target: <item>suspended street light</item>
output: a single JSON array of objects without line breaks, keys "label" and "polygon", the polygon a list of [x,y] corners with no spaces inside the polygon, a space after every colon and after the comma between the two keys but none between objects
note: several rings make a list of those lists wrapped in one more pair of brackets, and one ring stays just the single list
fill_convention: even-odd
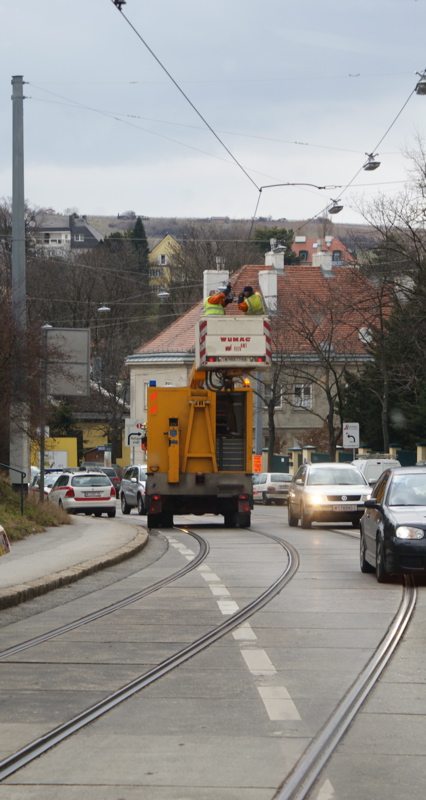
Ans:
[{"label": "suspended street light", "polygon": [[377,155],[379,154],[375,153],[377,154],[369,153],[371,154],[365,153],[368,157],[366,162],[362,168],[366,171],[372,171],[376,169],[380,166],[381,162],[379,162],[375,160]]},{"label": "suspended street light", "polygon": [[340,212],[343,208],[343,205],[340,204],[340,200],[335,200],[331,197],[332,203],[333,205],[328,208],[328,213],[331,214],[336,214]]},{"label": "suspended street light", "polygon": [[107,312],[111,311],[111,308],[106,305],[107,304],[103,304],[96,310],[99,312]]},{"label": "suspended street light", "polygon": [[165,299],[171,296],[170,295],[170,294],[166,289],[162,288],[161,289],[157,294],[157,296],[161,301],[161,299]]},{"label": "suspended street light", "polygon": [[416,74],[420,76],[420,79],[416,86],[415,91],[418,95],[425,95],[426,93],[426,71],[422,73],[417,72]]}]

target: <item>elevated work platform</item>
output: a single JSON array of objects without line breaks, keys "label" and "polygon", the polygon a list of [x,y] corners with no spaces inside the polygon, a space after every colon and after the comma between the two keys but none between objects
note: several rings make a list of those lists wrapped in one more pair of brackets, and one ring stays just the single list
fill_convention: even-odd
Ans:
[{"label": "elevated work platform", "polygon": [[240,369],[247,371],[268,369],[271,364],[271,343],[269,318],[265,316],[251,316],[207,315],[201,317],[196,325],[195,338],[196,356],[195,361],[196,369],[216,371],[226,369]]}]

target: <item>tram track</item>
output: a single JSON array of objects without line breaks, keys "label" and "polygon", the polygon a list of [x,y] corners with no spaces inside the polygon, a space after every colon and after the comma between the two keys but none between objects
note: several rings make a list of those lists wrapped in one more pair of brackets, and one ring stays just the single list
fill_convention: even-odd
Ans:
[{"label": "tram track", "polygon": [[[271,601],[293,577],[299,566],[298,555],[295,547],[277,536],[252,529],[252,533],[259,534],[277,543],[287,552],[288,562],[287,567],[277,579],[255,599],[223,622],[174,654],[71,719],[25,746],[0,763],[0,780],[6,779],[84,727],[102,716],[204,650],[237,627]],[[368,662],[293,768],[286,776],[274,796],[274,800],[303,800],[308,797],[315,782],[394,653],[409,622],[415,607],[417,594],[414,582],[407,578],[404,585],[402,598],[397,612],[386,633]],[[195,568],[205,559],[209,551],[209,545],[203,537],[187,528],[177,528],[173,530],[190,535],[199,542],[200,550],[196,557],[182,569],[145,589],[118,602],[43,635],[1,652],[0,659],[4,660],[10,656],[93,621],[133,603],[175,581]],[[348,531],[344,534],[357,540],[357,533]]]},{"label": "tram track", "polygon": [[[66,722],[43,735],[0,762],[0,781],[15,773],[88,724],[95,721],[118,705],[196,655],[233,630],[271,601],[293,577],[299,566],[298,553],[292,545],[273,535],[259,531],[251,531],[272,540],[285,550],[288,560],[286,567],[279,577],[257,597],[222,623],[154,667]],[[160,581],[144,590],[99,611],[37,637],[0,653],[0,658],[4,659],[8,656],[34,646],[119,609],[159,589],[195,568],[207,555],[208,549],[202,558],[200,554],[190,564],[167,579]],[[177,530],[192,536],[208,548],[208,542],[204,538],[186,528]]]},{"label": "tram track", "polygon": [[407,576],[404,583],[403,596],[397,613],[382,640],[369,661],[340,702],[333,713],[306,750],[299,761],[285,779],[282,785],[272,800],[304,800],[308,795],[320,773],[343,737],[352,721],[385,668],[398,645],[409,623],[416,604],[417,592],[413,579]]},{"label": "tram track", "polygon": [[44,643],[65,633],[69,632],[89,623],[122,609],[167,586],[192,571],[204,561],[208,554],[210,549],[208,542],[196,533],[185,529],[186,533],[194,538],[200,546],[199,552],[189,564],[167,577],[136,593],[124,598],[97,611],[79,618],[78,619],[14,646],[0,651],[0,662],[25,650]]}]

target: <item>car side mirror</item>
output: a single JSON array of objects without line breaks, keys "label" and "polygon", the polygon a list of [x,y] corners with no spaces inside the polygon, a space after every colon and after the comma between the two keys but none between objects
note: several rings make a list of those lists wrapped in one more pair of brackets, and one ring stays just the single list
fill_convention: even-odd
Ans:
[{"label": "car side mirror", "polygon": [[369,498],[371,499],[366,499],[364,502],[364,507],[374,509],[379,507],[379,504],[378,504],[376,499],[374,498]]},{"label": "car side mirror", "polygon": [[137,483],[138,482],[136,477],[132,477],[130,482],[135,483]]},{"label": "car side mirror", "polygon": [[303,485],[303,482],[301,478],[297,478],[299,479],[296,479],[295,484],[299,485]]}]

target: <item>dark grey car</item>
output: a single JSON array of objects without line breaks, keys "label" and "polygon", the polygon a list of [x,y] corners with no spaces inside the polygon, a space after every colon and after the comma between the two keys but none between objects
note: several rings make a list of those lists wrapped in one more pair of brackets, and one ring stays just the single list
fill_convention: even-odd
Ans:
[{"label": "dark grey car", "polygon": [[146,467],[142,465],[132,465],[125,469],[121,480],[120,493],[121,507],[123,514],[129,514],[132,508],[137,508],[139,515],[146,514],[145,492],[146,486]]}]

